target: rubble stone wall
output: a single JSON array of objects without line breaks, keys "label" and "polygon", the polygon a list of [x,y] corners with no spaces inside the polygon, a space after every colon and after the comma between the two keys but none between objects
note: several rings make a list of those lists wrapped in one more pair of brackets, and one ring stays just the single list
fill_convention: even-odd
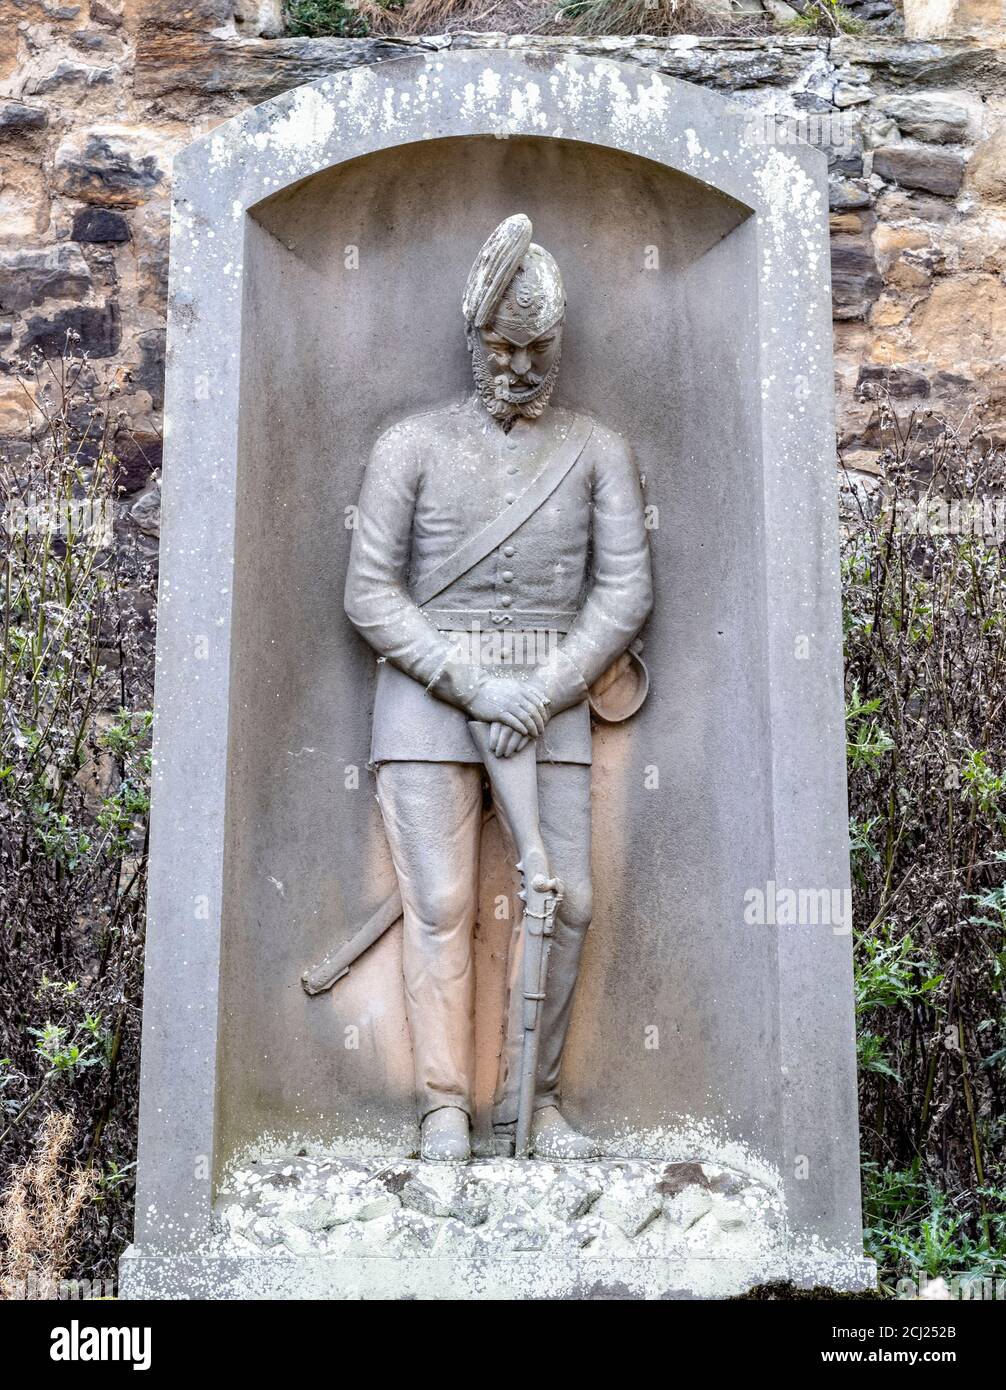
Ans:
[{"label": "rubble stone wall", "polygon": [[796,133],[826,146],[830,159],[838,441],[847,459],[868,471],[880,445],[880,393],[889,392],[902,407],[956,414],[981,404],[992,437],[1006,441],[1006,32],[994,12],[1002,0],[907,0],[908,32],[952,31],[956,38],[910,39],[873,32],[829,37],[780,32],[744,37],[517,38],[496,33],[399,39],[285,38],[276,0],[6,0],[0,11],[0,439],[16,449],[26,430],[25,401],[13,364],[34,345],[56,352],[72,328],[95,363],[119,374],[124,422],[116,440],[128,491],[143,492],[160,457],[168,251],[168,200],[173,152],[224,119],[289,88],[355,64],[397,59],[417,47],[492,47],[517,43],[617,58],[713,88],[745,105],[767,128],[784,115]]}]

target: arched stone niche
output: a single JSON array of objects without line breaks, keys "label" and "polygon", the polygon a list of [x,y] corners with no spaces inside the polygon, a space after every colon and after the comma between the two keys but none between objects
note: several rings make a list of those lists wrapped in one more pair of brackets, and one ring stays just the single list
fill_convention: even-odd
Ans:
[{"label": "arched stone niche", "polygon": [[[398,931],[390,932],[329,995],[307,998],[299,972],[353,932],[394,885],[367,764],[373,659],[341,614],[351,512],[372,440],[393,421],[468,390],[459,296],[475,250],[503,215],[524,210],[563,268],[570,304],[558,399],[593,413],[632,442],[650,506],[658,601],[645,635],[652,695],[633,722],[595,733],[595,915],[564,1072],[564,1104],[617,1154],[717,1161],[752,1172],[781,1194],[793,1276],[862,1282],[849,924],[784,927],[744,922],[750,889],[848,889],[831,390],[830,310],[824,160],[808,146],[774,146],[718,96],[619,63],[512,51],[429,55],[353,71],[280,96],[195,142],[175,163],[156,763],[136,1245],[123,1274],[136,1290],[170,1289],[163,1252],[182,1247],[206,1261],[215,1183],[232,1163],[279,1151],[404,1154],[415,1146],[410,1053],[402,996]],[[479,1046],[483,1101],[495,1067],[508,925],[492,909],[508,884],[490,826],[479,936]]]}]

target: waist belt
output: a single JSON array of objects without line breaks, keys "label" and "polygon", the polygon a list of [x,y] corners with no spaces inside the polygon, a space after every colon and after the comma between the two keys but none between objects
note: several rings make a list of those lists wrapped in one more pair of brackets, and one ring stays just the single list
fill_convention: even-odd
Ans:
[{"label": "waist belt", "polygon": [[460,610],[424,608],[423,612],[439,631],[470,631],[474,629],[481,632],[503,631],[517,631],[568,632],[577,616],[577,611],[495,609],[475,610]]}]

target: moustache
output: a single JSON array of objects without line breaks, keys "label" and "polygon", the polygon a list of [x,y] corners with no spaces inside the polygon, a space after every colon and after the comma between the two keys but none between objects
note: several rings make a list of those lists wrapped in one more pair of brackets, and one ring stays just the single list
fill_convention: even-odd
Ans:
[{"label": "moustache", "polygon": [[509,373],[502,373],[494,377],[493,384],[495,397],[499,400],[507,400],[518,399],[529,392],[536,390],[545,379],[545,374],[529,371],[518,376],[514,376]]}]

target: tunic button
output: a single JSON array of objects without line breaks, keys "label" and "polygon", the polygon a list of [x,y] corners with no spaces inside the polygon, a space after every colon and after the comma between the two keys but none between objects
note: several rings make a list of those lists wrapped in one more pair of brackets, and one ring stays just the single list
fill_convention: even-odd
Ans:
[{"label": "tunic button", "polygon": [[515,494],[511,493],[507,493],[504,499],[507,505],[513,504],[516,499]]},{"label": "tunic button", "polygon": [[513,582],[514,577],[514,572],[510,570],[504,570],[501,575],[502,580],[507,583]]},{"label": "tunic button", "polygon": [[511,544],[506,544],[503,549],[503,553],[507,558],[512,557],[515,553],[515,547]]},{"label": "tunic button", "polygon": [[515,465],[510,465],[506,470],[507,474],[511,475],[515,475],[519,472],[519,468]]},{"label": "tunic button", "polygon": [[501,606],[505,608],[510,606],[512,602],[512,598],[508,595],[504,595],[499,601]]}]

